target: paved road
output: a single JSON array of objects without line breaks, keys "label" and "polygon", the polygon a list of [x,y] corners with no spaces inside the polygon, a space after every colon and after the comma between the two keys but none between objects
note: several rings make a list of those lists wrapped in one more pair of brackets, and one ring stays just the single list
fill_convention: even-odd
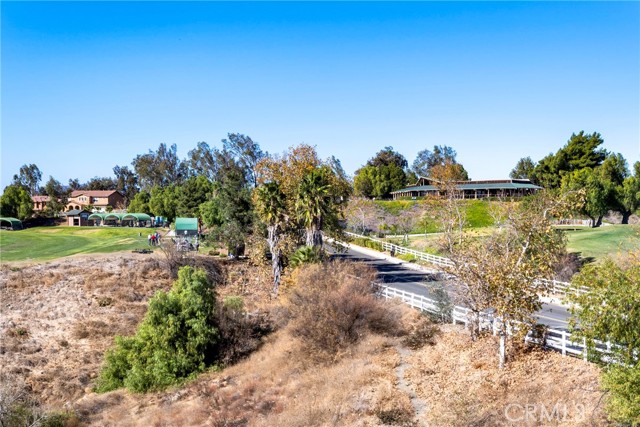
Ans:
[{"label": "paved road", "polygon": [[[438,280],[438,274],[406,268],[400,264],[392,262],[372,256],[351,246],[346,253],[334,253],[334,258],[363,262],[373,267],[378,271],[380,280],[387,285],[405,291],[433,298],[432,287],[442,284]],[[570,315],[566,307],[556,304],[545,303],[540,311],[536,314],[540,323],[547,325],[553,329],[568,330],[568,319]],[[448,290],[450,295],[452,290]]]}]

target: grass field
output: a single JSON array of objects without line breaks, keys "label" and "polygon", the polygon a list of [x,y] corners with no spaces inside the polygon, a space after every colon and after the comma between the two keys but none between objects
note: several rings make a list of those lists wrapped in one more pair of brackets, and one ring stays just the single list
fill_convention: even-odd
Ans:
[{"label": "grass field", "polygon": [[18,231],[0,231],[0,258],[2,262],[35,260],[33,261],[48,260],[81,253],[105,253],[144,248],[148,247],[147,236],[154,229],[99,227],[70,227],[56,226],[54,227],[36,227]]},{"label": "grass field", "polygon": [[640,226],[626,225],[612,225],[595,228],[585,227],[571,227],[571,229],[566,231],[568,238],[568,251],[580,253],[583,258],[594,258],[597,260],[601,259],[608,255],[613,256],[622,252],[627,252],[631,250],[640,248]]},{"label": "grass field", "polygon": [[[486,227],[493,225],[494,221],[490,212],[490,204],[485,200],[464,200],[462,204],[465,214],[465,228],[470,229]],[[407,210],[421,201],[407,200],[395,200],[391,201],[376,201],[377,204],[390,214],[397,215],[401,215],[403,211]],[[412,231],[415,233],[433,233],[440,232],[436,223],[432,222],[427,224],[427,228],[421,227],[417,227]]]}]

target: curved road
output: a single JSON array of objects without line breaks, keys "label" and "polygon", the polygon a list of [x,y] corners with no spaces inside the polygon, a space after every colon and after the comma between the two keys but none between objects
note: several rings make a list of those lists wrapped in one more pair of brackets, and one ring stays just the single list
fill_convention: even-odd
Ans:
[{"label": "curved road", "polygon": [[[437,274],[404,267],[402,262],[391,262],[382,258],[382,254],[375,256],[368,254],[372,251],[365,249],[361,249],[351,245],[345,253],[340,253],[334,252],[332,256],[336,259],[346,259],[354,261],[362,262],[371,266],[377,270],[379,279],[384,283],[391,287],[427,297],[434,298],[433,293],[429,286],[438,285]],[[551,328],[561,330],[567,330],[570,314],[565,306],[549,303],[544,303],[542,308],[536,315],[540,323],[547,325]],[[332,250],[328,246],[327,249]]]}]

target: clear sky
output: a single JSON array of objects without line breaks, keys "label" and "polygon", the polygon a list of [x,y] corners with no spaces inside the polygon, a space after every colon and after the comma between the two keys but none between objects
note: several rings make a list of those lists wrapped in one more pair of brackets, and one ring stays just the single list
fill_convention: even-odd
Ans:
[{"label": "clear sky", "polygon": [[128,165],[134,157],[163,143],[176,144],[182,158],[201,140],[216,146],[230,132],[247,134],[272,154],[303,142],[316,146],[322,158],[335,155],[351,174],[383,147],[391,145],[412,163],[418,151],[436,144],[453,146],[472,179],[504,179],[520,157],[529,156],[535,161],[563,146],[574,131],[601,132],[608,150],[622,153],[630,163],[640,160],[640,2],[499,2],[321,3],[121,2],[1,2],[1,185],[6,186],[22,164],[37,163],[45,181],[50,174],[65,184],[71,178],[88,179],[94,176],[111,176],[113,165]]}]

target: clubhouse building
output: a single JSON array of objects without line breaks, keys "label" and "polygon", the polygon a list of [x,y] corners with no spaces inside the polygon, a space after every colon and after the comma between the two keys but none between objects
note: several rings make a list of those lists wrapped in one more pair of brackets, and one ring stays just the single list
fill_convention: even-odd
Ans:
[{"label": "clubhouse building", "polygon": [[429,196],[446,196],[449,188],[455,188],[456,193],[456,197],[467,199],[478,199],[490,197],[505,198],[510,198],[521,197],[533,194],[543,188],[532,183],[527,179],[484,180],[478,181],[455,181],[446,186],[436,180],[424,177],[420,177],[416,184],[393,192],[391,194],[394,200],[397,199],[409,198],[414,199]]}]

